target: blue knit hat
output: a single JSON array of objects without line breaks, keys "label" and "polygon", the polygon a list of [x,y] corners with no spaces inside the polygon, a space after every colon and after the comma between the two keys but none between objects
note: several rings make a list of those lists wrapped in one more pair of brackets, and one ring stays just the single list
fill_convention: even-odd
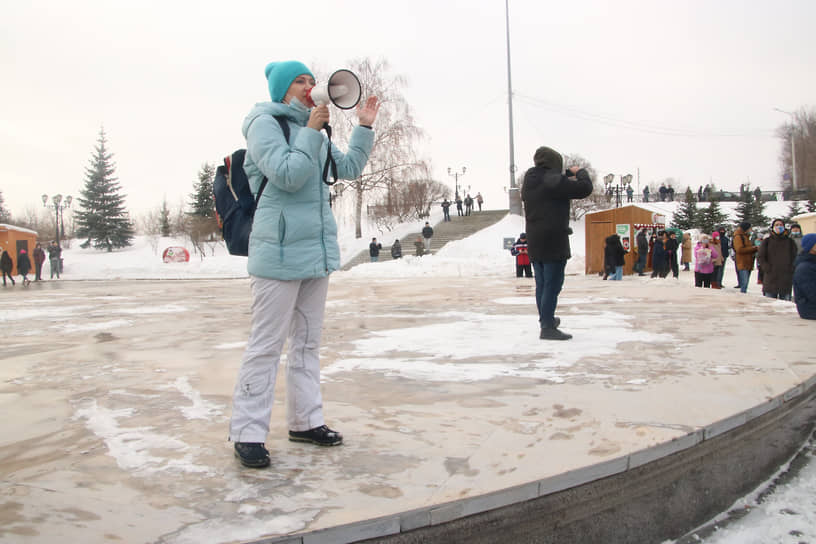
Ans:
[{"label": "blue knit hat", "polygon": [[282,62],[273,62],[268,64],[265,69],[265,74],[268,81],[268,86],[272,102],[282,102],[290,85],[298,76],[306,74],[314,78],[313,74],[310,71],[304,64],[298,61],[286,61]]},{"label": "blue knit hat", "polygon": [[805,235],[802,239],[802,251],[806,253],[810,252],[810,251],[816,243],[816,234],[812,233]]}]

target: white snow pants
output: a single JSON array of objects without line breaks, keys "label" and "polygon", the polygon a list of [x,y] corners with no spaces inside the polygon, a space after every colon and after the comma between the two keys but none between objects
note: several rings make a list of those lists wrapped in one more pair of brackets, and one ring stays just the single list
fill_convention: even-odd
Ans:
[{"label": "white snow pants", "polygon": [[286,368],[287,429],[294,431],[304,431],[324,424],[320,386],[319,351],[329,278],[284,281],[251,276],[251,287],[253,300],[250,337],[243,358],[234,392],[230,434],[230,441],[262,443],[266,441],[274,397],[274,391],[280,358],[285,342],[289,340]]}]

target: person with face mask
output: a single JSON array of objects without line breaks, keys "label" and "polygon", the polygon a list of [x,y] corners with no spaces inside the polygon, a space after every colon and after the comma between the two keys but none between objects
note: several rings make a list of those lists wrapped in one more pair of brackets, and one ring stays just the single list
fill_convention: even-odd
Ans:
[{"label": "person with face mask", "polygon": [[763,293],[766,297],[787,300],[791,300],[792,282],[794,267],[794,263],[797,253],[796,243],[789,237],[783,219],[774,219],[771,226],[771,233],[760,245],[757,258],[763,273]]},{"label": "person with face mask", "polygon": [[708,235],[702,234],[694,251],[695,259],[695,286],[708,288],[712,287],[712,279],[715,267],[714,262],[718,258],[719,254],[717,246],[711,243]]},{"label": "person with face mask", "polygon": [[[235,455],[245,467],[262,468],[271,464],[265,443],[269,429],[278,367],[284,345],[288,345],[286,369],[288,439],[323,446],[342,445],[343,435],[325,425],[320,387],[320,343],[330,274],[341,266],[336,223],[329,204],[329,188],[320,172],[329,152],[335,160],[338,178],[355,179],[362,174],[374,142],[373,126],[379,107],[377,97],[369,97],[357,110],[359,124],[352,129],[346,154],[335,147],[321,130],[330,119],[328,106],[312,104],[309,91],[316,85],[313,75],[305,65],[295,60],[267,64],[265,72],[270,101],[257,103],[244,120],[242,130],[247,142],[244,168],[253,194],[258,192],[264,177],[268,181],[255,213],[249,243],[248,269],[252,301],[251,329],[234,390],[229,437],[234,444]],[[276,116],[288,125],[290,134],[287,140]]]},{"label": "person with face mask", "polygon": [[789,229],[791,238],[797,246],[797,255],[802,249],[802,240],[803,236],[802,232],[801,227],[798,223],[792,223]]}]

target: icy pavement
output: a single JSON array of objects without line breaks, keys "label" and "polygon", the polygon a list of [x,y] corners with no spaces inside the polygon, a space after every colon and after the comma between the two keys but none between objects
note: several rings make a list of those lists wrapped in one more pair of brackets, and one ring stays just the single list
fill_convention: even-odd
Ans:
[{"label": "icy pavement", "polygon": [[345,433],[346,445],[326,450],[287,441],[283,412],[284,372],[280,377],[268,446],[273,457],[270,470],[252,471],[239,468],[226,441],[231,393],[249,326],[248,280],[76,282],[52,282],[4,292],[0,321],[5,331],[0,370],[0,408],[4,415],[0,437],[0,540],[12,542],[232,542],[332,526],[492,491],[592,464],[661,443],[754,406],[812,377],[816,366],[811,347],[816,323],[800,320],[791,304],[725,291],[702,290],[661,280],[602,282],[597,277],[569,276],[558,311],[565,330],[576,336],[568,343],[538,341],[532,279],[474,277],[381,279],[338,273],[332,277],[322,351],[324,367],[323,395],[328,423]]}]

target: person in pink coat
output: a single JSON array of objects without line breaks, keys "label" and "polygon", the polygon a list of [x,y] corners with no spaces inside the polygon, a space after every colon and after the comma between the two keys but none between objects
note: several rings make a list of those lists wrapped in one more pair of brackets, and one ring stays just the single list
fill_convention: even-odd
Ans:
[{"label": "person in pink coat", "polygon": [[695,287],[701,287],[710,288],[714,272],[715,262],[719,256],[718,249],[711,243],[708,235],[702,234],[694,251],[695,259]]}]

